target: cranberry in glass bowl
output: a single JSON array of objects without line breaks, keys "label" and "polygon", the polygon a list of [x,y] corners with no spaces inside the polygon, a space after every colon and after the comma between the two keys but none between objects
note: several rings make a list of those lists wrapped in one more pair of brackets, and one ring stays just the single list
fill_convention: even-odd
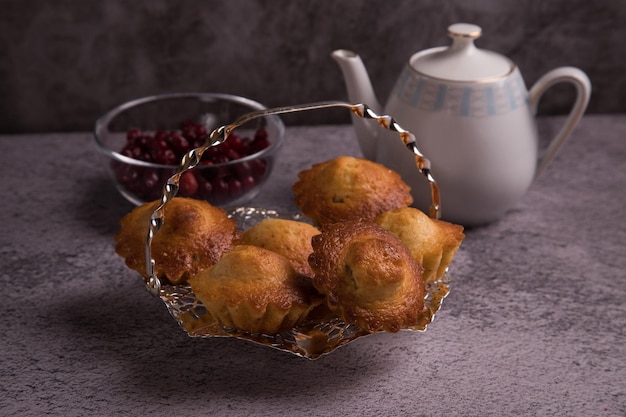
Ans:
[{"label": "cranberry in glass bowl", "polygon": [[[99,150],[106,156],[106,168],[120,193],[133,204],[138,205],[161,198],[164,183],[176,172],[184,154],[205,144],[206,138],[214,128],[234,122],[240,115],[267,108],[258,102],[234,95],[215,93],[174,93],[153,96],[132,100],[111,110],[96,121],[94,132],[95,140]],[[271,115],[255,119],[234,130],[223,143],[209,148],[203,153],[200,163],[194,168],[184,173],[180,179],[178,195],[206,200],[215,206],[232,207],[245,204],[258,194],[271,173],[275,159],[283,142],[284,125],[278,116]]]}]

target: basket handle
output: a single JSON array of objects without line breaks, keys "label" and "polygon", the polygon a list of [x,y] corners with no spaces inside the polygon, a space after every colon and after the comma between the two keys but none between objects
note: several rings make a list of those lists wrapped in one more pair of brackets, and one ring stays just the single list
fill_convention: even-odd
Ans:
[{"label": "basket handle", "polygon": [[163,188],[161,202],[150,217],[149,228],[145,244],[146,268],[146,289],[154,296],[160,296],[162,283],[155,273],[155,261],[152,255],[152,240],[164,223],[163,209],[178,192],[180,179],[183,173],[197,166],[200,162],[203,153],[209,148],[220,144],[227,140],[232,131],[238,127],[254,119],[267,116],[297,112],[331,108],[345,108],[351,110],[354,115],[366,119],[372,119],[385,129],[398,133],[400,138],[409,151],[413,153],[418,170],[424,175],[429,184],[431,193],[431,203],[429,211],[429,216],[436,219],[440,219],[440,195],[439,188],[430,171],[430,162],[419,150],[416,144],[414,135],[400,126],[390,115],[378,115],[365,104],[354,104],[338,101],[326,101],[322,102],[264,109],[244,114],[230,124],[221,126],[212,131],[203,145],[190,151],[184,155],[176,172],[167,181]]}]

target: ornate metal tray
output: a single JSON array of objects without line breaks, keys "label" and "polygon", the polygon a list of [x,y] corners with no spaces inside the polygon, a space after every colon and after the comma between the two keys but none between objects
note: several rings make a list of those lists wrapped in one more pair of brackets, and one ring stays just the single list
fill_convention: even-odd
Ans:
[{"label": "ornate metal tray", "polygon": [[[193,337],[235,337],[292,353],[310,359],[314,359],[369,333],[359,327],[345,323],[338,319],[327,321],[311,321],[305,322],[286,332],[272,335],[247,333],[224,327],[209,315],[189,285],[163,285],[159,292],[159,296],[182,329]],[[428,283],[426,287],[427,292],[424,309],[421,313],[419,323],[410,330],[424,331],[442,305],[443,300],[449,292],[449,283],[447,273],[441,279]],[[248,207],[242,207],[230,210],[229,215],[238,222],[240,228],[245,229],[266,218],[284,218],[302,221],[301,215],[285,216],[275,211]]]},{"label": "ornate metal tray", "polygon": [[[370,333],[354,325],[345,323],[338,319],[305,322],[286,332],[278,334],[252,334],[224,327],[209,314],[188,285],[163,285],[155,273],[155,262],[152,256],[151,247],[152,240],[164,222],[163,208],[177,194],[180,176],[186,171],[194,168],[199,162],[204,151],[210,147],[222,143],[235,128],[255,118],[277,114],[336,107],[350,109],[355,116],[374,120],[385,129],[397,132],[408,150],[414,154],[417,168],[424,176],[430,185],[431,197],[430,217],[439,219],[440,211],[439,189],[430,172],[430,163],[417,148],[414,137],[411,133],[401,128],[395,120],[389,116],[378,116],[364,104],[351,104],[340,102],[322,102],[288,107],[268,109],[249,113],[241,117],[229,125],[222,126],[212,131],[204,145],[191,151],[184,156],[176,173],[168,180],[163,189],[161,203],[151,216],[149,229],[146,241],[146,271],[148,277],[145,282],[147,290],[164,302],[168,310],[183,330],[193,337],[233,337],[249,341],[311,359],[317,358]],[[446,273],[442,278],[427,284],[424,310],[421,313],[419,322],[409,330],[424,331],[441,307],[443,300],[449,292],[449,279]],[[265,218],[276,217],[302,221],[307,221],[300,215],[287,215],[261,208],[242,207],[230,210],[229,215],[237,221],[240,229],[245,230]]]}]

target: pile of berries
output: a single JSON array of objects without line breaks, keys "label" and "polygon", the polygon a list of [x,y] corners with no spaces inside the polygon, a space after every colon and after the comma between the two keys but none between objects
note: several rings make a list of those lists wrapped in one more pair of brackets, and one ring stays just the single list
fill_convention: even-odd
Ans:
[{"label": "pile of berries", "polygon": [[[252,138],[241,137],[232,132],[225,142],[207,149],[202,156],[201,163],[195,168],[184,173],[180,179],[178,195],[206,200],[213,204],[218,205],[238,198],[265,178],[267,161],[262,158],[257,158],[227,165],[223,164],[240,159],[258,152],[270,145],[265,129],[259,128]],[[204,126],[186,120],[180,126],[179,130],[160,130],[153,132],[145,132],[138,129],[130,129],[126,134],[126,143],[120,153],[131,158],[163,165],[171,165],[172,169],[142,167],[112,161],[114,176],[120,185],[143,201],[150,201],[160,198],[163,186],[169,177],[174,174],[184,154],[204,144],[208,134]]]}]

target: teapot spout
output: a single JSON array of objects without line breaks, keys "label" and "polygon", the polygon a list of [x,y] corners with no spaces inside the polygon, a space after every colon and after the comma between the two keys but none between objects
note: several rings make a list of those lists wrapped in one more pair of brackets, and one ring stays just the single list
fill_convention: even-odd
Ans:
[{"label": "teapot spout", "polygon": [[[351,51],[340,49],[333,52],[331,56],[338,64],[342,72],[347,90],[348,98],[352,103],[360,103],[365,104],[378,114],[382,113],[382,108],[376,97],[367,71],[359,55]],[[371,120],[365,120],[353,115],[352,120],[359,143],[360,148],[365,158],[372,160],[376,160],[377,142],[377,125],[373,124]]]}]

